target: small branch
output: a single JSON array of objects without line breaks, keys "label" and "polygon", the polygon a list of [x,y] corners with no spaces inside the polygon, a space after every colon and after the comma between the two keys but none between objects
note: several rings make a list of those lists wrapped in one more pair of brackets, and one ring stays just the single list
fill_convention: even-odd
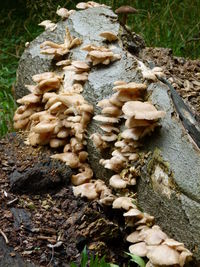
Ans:
[{"label": "small branch", "polygon": [[186,43],[187,43],[195,41],[199,41],[200,39],[200,37],[196,37],[198,38],[192,38],[186,41]]},{"label": "small branch", "polygon": [[0,233],[3,237],[7,245],[9,243],[8,239],[4,232],[0,229]]}]

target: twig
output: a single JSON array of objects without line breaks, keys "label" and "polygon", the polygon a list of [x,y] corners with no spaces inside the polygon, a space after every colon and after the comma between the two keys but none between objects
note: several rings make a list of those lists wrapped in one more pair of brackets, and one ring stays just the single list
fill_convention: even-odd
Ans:
[{"label": "twig", "polygon": [[7,205],[11,205],[19,200],[18,199],[17,197],[12,200],[8,202],[7,201]]},{"label": "twig", "polygon": [[47,266],[51,266],[50,265],[53,260],[54,256],[54,247],[52,247],[52,253],[51,258]]},{"label": "twig", "polygon": [[9,243],[8,239],[4,232],[0,229],[0,233],[3,237],[7,245]]},{"label": "twig", "polygon": [[186,43],[188,43],[194,41],[199,41],[200,39],[200,37],[196,37],[198,38],[192,38],[186,41]]}]

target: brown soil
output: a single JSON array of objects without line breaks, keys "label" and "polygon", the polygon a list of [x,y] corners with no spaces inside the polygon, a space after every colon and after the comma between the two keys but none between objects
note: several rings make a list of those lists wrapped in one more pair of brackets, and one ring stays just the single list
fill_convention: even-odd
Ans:
[{"label": "brown soil", "polygon": [[[74,197],[71,186],[69,183],[69,176],[65,181],[59,180],[59,172],[64,174],[65,170],[65,165],[59,163],[53,172],[51,169],[50,151],[47,147],[37,148],[26,147],[23,143],[26,134],[12,134],[0,141],[0,184],[1,188],[0,201],[0,221],[1,229],[8,238],[9,244],[15,250],[9,255],[15,258],[15,253],[19,253],[23,257],[30,260],[40,266],[69,266],[70,261],[80,262],[80,254],[86,244],[89,249],[90,253],[97,253],[101,256],[105,255],[108,262],[115,262],[122,265],[124,261],[124,251],[128,251],[128,245],[124,241],[124,237],[125,233],[122,213],[116,212],[109,208],[104,208],[94,201],[90,203],[86,200]],[[36,183],[33,185],[31,180],[33,176],[38,180],[34,174],[33,166],[38,165],[40,169],[44,171],[46,165],[50,169],[49,173],[45,173],[45,177],[51,176],[51,179],[45,182],[42,186],[46,185],[46,191]],[[27,179],[25,184],[26,188],[25,193],[20,194],[18,191],[23,191],[23,184],[16,188],[14,183],[11,192],[10,180],[14,172],[17,172]],[[58,244],[58,247],[53,249],[48,246]],[[52,189],[52,184],[54,185],[57,180],[56,187]],[[32,169],[31,175],[26,171]],[[34,173],[38,176],[38,171]]]}]

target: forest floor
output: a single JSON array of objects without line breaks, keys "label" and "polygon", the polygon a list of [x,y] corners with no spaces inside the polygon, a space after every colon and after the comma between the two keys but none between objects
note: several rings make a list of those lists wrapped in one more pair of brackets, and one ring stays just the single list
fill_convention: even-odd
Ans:
[{"label": "forest floor", "polygon": [[[10,266],[14,267],[26,265],[19,265],[18,258],[19,254],[26,261],[36,264],[36,266],[60,266],[58,267],[70,266],[70,262],[75,262],[80,263],[81,253],[85,245],[94,256],[98,253],[99,257],[105,256],[107,262],[115,262],[122,267],[127,257],[124,252],[128,250],[128,245],[125,239],[125,235],[129,234],[125,230],[125,223],[122,215],[122,211],[114,211],[109,207],[103,207],[96,201],[89,202],[85,199],[78,198],[73,195],[72,188],[70,182],[71,170],[69,174],[64,174],[63,170],[67,168],[62,162],[53,167],[50,157],[51,152],[47,147],[37,148],[27,147],[24,143],[25,133],[10,134],[0,141],[0,184],[1,188],[0,201],[0,220],[1,230],[7,239],[7,246],[14,248],[2,259],[0,256],[0,266]],[[2,249],[1,246],[5,249],[6,246],[0,245],[0,253]],[[60,180],[60,177],[64,177],[65,181]],[[18,185],[18,174],[20,177]]]}]

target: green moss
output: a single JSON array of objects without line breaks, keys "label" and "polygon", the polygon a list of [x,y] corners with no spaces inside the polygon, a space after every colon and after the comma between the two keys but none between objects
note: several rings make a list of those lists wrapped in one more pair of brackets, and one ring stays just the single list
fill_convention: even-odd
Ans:
[{"label": "green moss", "polygon": [[171,169],[170,170],[170,166],[169,162],[165,161],[162,156],[161,153],[161,151],[157,148],[156,148],[153,153],[150,157],[150,158],[147,165],[147,173],[150,178],[155,171],[156,166],[159,166],[163,171],[163,172],[167,174],[169,178],[169,188],[174,189],[172,190],[177,190],[177,186],[174,180],[174,175]]}]

